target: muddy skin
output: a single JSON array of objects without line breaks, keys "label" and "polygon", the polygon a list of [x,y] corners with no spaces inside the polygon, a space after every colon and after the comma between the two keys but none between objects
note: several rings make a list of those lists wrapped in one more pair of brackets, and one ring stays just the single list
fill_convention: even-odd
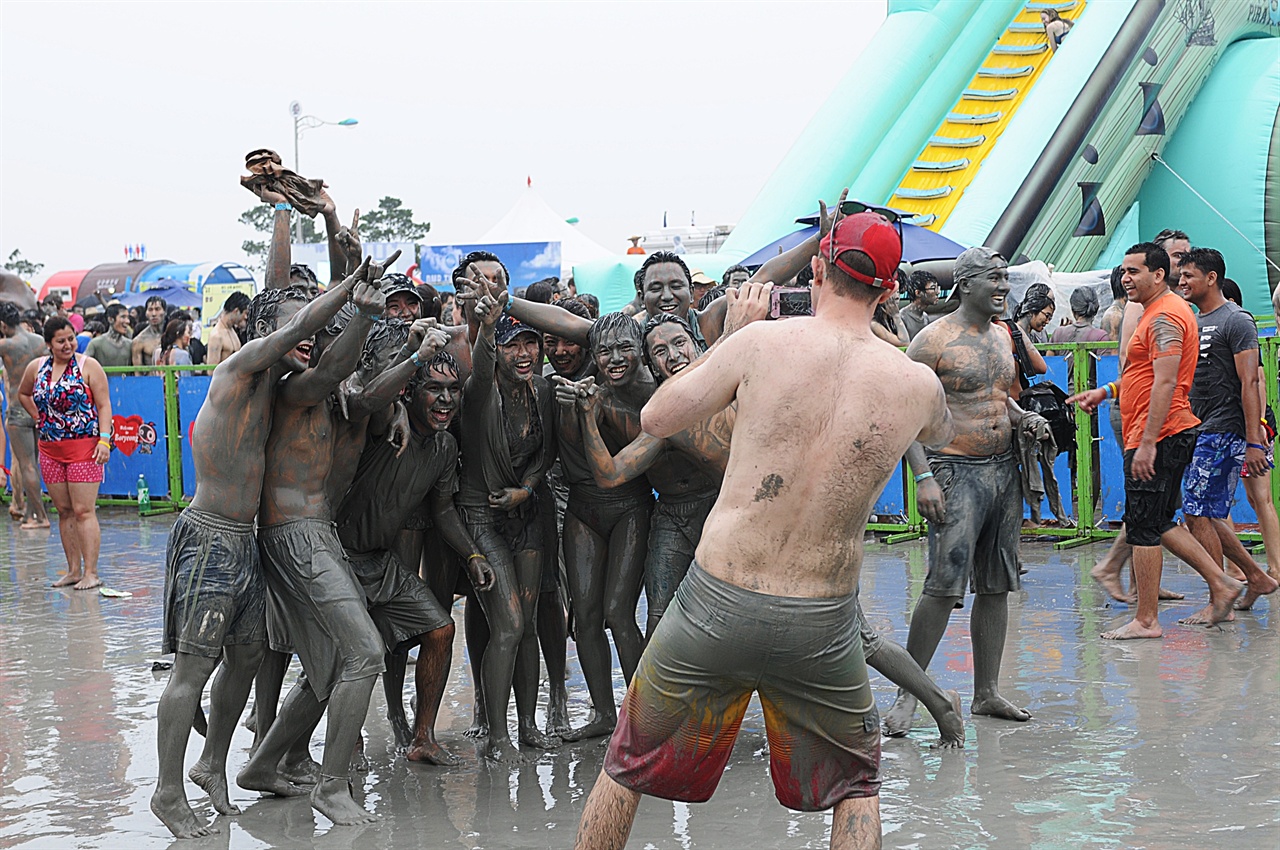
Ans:
[{"label": "muddy skin", "polygon": [[[536,332],[523,332],[504,322],[504,345],[496,345],[495,333],[507,295],[504,288],[496,296],[485,293],[474,309],[480,324],[472,352],[473,371],[465,386],[461,428],[469,437],[463,446],[463,469],[458,502],[478,552],[486,556],[496,578],[492,590],[477,597],[489,629],[487,646],[468,644],[473,664],[478,665],[488,734],[481,746],[482,757],[506,764],[519,764],[525,760],[510,740],[505,717],[514,685],[520,742],[545,749],[559,743],[538,730],[535,717],[538,682],[536,607],[542,570],[541,529],[535,497],[556,454],[556,438],[549,386],[533,369],[540,354],[541,338]],[[475,616],[468,603],[468,622]],[[468,640],[474,629],[468,625]]]},{"label": "muddy skin", "polygon": [[[218,367],[193,428],[193,454],[199,481],[192,508],[244,524],[255,518],[265,463],[265,448],[271,425],[276,384],[282,376],[302,366],[290,355],[346,302],[353,283],[340,285],[309,305],[295,299],[282,302],[274,322],[260,321],[255,338]],[[191,810],[185,799],[182,777],[183,757],[203,688],[217,661],[179,651],[158,708],[159,779],[150,807],[177,837],[207,834],[208,827]],[[225,770],[226,752],[265,647],[258,645],[225,649],[227,662],[220,670],[211,709],[200,776]],[[215,775],[207,784],[214,789],[220,784]]]},{"label": "muddy skin", "polygon": [[[1006,260],[989,248],[972,248],[956,260],[955,279],[960,295],[960,309],[923,328],[906,351],[910,358],[931,368],[939,376],[958,436],[939,454],[988,459],[1010,451],[1012,426],[1007,401],[1015,380],[1014,362],[1006,332],[991,323],[1004,309],[1009,287]],[[1007,592],[977,593],[971,619],[971,636],[974,652],[975,682],[971,712],[1017,721],[1030,720],[1030,713],[1008,702],[998,692],[999,669],[1007,626]],[[930,596],[925,592],[912,615],[907,648],[920,667],[925,671],[948,624],[950,613],[963,596]],[[921,512],[936,528],[946,522],[946,511],[964,511],[974,506],[948,505],[937,479],[925,479],[918,487],[918,500]],[[898,725],[914,711],[914,698],[900,689],[898,701],[890,712]],[[931,470],[923,449],[917,442],[906,454],[915,475]],[[939,547],[930,546],[931,557],[945,558]],[[1009,506],[990,505],[988,512],[1002,511]],[[930,574],[943,567],[941,563],[930,563]],[[1009,578],[1010,586],[1017,587],[1017,574]],[[1017,543],[1016,528],[1011,533],[1014,547]]]},{"label": "muddy skin", "polygon": [[[38,462],[35,422],[18,402],[18,387],[29,363],[47,353],[47,348],[42,337],[24,330],[19,326],[0,321],[0,360],[3,364],[6,376],[5,394],[9,405],[8,419],[4,424],[9,437],[8,443],[14,459],[15,475],[11,485],[15,498],[10,507],[11,514],[22,521],[21,529],[30,530],[50,527],[50,522],[43,503]],[[15,507],[21,501],[23,511],[15,514]],[[81,579],[78,575],[66,584],[73,584]],[[17,317],[11,311],[9,318],[16,321]]]}]

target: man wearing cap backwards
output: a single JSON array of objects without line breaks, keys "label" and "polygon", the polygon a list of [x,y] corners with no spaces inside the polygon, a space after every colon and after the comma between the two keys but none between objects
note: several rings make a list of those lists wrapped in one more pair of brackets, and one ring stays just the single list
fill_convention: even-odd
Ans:
[{"label": "man wearing cap backwards", "polygon": [[839,221],[813,262],[813,318],[751,324],[718,343],[705,357],[662,384],[642,413],[645,432],[666,438],[737,401],[738,412],[721,494],[706,524],[695,563],[651,639],[628,692],[603,770],[587,802],[577,838],[577,848],[623,847],[642,793],[685,801],[706,801],[715,790],[752,692],[758,690],[764,707],[775,790],[785,806],[803,811],[835,807],[831,844],[843,848],[879,848],[879,724],[867,677],[854,611],[865,524],[876,497],[912,440],[946,446],[954,433],[938,378],[871,334],[870,324],[875,305],[894,295],[901,244],[897,231],[875,212],[863,212]]},{"label": "man wearing cap backwards", "polygon": [[[1008,396],[1017,374],[1007,334],[992,321],[1003,313],[1010,288],[1006,260],[992,248],[977,247],[966,250],[955,262],[954,279],[961,303],[956,311],[926,326],[907,348],[907,357],[934,370],[946,391],[946,402],[955,418],[957,439],[928,453],[920,443],[914,444],[906,455],[916,477],[918,509],[929,522],[929,566],[922,595],[911,619],[907,650],[926,671],[953,611],[963,600],[967,587],[976,593],[971,621],[975,682],[971,713],[1025,722],[1031,715],[998,693],[999,668],[1007,629],[1007,593],[1020,587],[1017,556],[1021,518],[1019,470],[1011,445],[1012,417],[1022,413]],[[889,717],[894,724],[909,723],[917,701],[902,689]]]}]

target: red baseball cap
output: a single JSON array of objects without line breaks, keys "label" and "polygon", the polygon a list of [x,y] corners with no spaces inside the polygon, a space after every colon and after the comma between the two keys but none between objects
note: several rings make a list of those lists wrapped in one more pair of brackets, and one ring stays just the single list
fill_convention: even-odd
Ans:
[{"label": "red baseball cap", "polygon": [[[852,278],[870,286],[889,289],[896,285],[896,272],[901,261],[902,243],[898,230],[883,216],[870,210],[840,218],[829,234],[819,243],[822,256],[830,258],[833,252],[830,240],[834,239],[834,264]],[[856,250],[866,255],[873,263],[876,277],[871,277],[855,270],[842,260],[841,255],[850,250]]]}]

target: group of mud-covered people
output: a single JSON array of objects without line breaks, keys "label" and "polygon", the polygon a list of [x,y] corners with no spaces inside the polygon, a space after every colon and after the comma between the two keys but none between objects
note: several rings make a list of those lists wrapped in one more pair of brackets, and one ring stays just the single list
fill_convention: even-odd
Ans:
[{"label": "group of mud-covered people", "polygon": [[[908,734],[918,700],[933,715],[943,748],[965,744],[960,698],[925,674],[952,612],[973,589],[974,714],[1025,722],[1031,715],[998,691],[1009,594],[1020,587],[1017,550],[1021,513],[1011,433],[1022,412],[1009,397],[1016,373],[1008,334],[997,323],[1009,290],[1006,260],[987,248],[969,249],[955,262],[956,311],[927,324],[904,354],[872,333],[873,313],[896,294],[902,248],[896,212],[841,199],[815,235],[699,309],[692,306],[692,274],[677,254],[651,253],[637,276],[637,311],[596,317],[584,299],[546,303],[509,297],[507,271],[497,256],[480,251],[463,258],[453,276],[461,320],[447,324],[411,281],[362,256],[357,223],[343,227],[326,192],[263,155],[245,184],[276,210],[266,288],[247,308],[247,341],[218,366],[193,428],[196,496],[171,530],[166,569],[164,648],[177,655],[158,710],[160,774],[151,809],[180,838],[214,831],[186,801],[182,761],[193,725],[205,732],[204,752],[188,774],[220,814],[233,814],[225,768],[231,738],[255,683],[253,751],[235,781],[249,791],[309,798],[336,825],[374,819],[352,796],[350,777],[376,677],[384,677],[390,725],[410,761],[456,764],[433,734],[452,656],[454,599],[464,595],[467,646],[475,684],[473,735],[483,759],[510,764],[525,760],[520,750],[612,735],[605,766],[586,804],[577,840],[582,847],[622,847],[642,793],[694,802],[707,800],[717,786],[752,691],[763,701],[777,797],[794,810],[835,809],[832,846],[879,847],[878,770],[881,729],[864,662],[900,686],[899,698],[882,725],[890,736]],[[865,527],[876,498],[904,455],[912,467],[930,529],[931,566],[905,648],[874,633],[863,619],[856,595]],[[289,222],[292,209],[325,217],[333,279],[324,291],[288,260]],[[769,322],[772,284],[810,275],[811,319]],[[593,709],[584,726],[571,727],[565,686],[566,640],[572,632]],[[414,719],[405,715],[403,691],[409,651],[416,647]],[[614,700],[610,635],[629,687],[620,711]],[[298,655],[304,674],[280,702],[290,655]],[[327,709],[323,759],[314,762],[308,744]],[[550,690],[543,729],[536,721],[542,664]],[[648,604],[645,630],[636,623],[641,589]],[[506,722],[514,690],[518,745]],[[207,729],[200,701],[213,676]]]}]

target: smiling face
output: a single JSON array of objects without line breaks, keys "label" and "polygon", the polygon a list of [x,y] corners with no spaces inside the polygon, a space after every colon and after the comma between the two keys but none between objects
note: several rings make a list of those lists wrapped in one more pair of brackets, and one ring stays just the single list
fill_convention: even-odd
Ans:
[{"label": "smiling face", "polygon": [[1215,272],[1205,272],[1193,263],[1187,263],[1180,266],[1178,286],[1180,292],[1185,299],[1193,304],[1200,306],[1209,295],[1211,290],[1217,283],[1217,277]]},{"label": "smiling face", "polygon": [[69,327],[58,330],[54,335],[48,346],[54,361],[61,364],[69,362],[77,350],[76,331]]},{"label": "smiling face", "polygon": [[1129,300],[1145,305],[1167,291],[1163,270],[1152,270],[1147,267],[1145,254],[1127,254],[1122,263],[1122,282]]},{"label": "smiling face", "polygon": [[617,386],[628,384],[636,378],[640,364],[640,351],[635,337],[619,330],[602,333],[593,354],[600,375],[612,385]]},{"label": "smiling face", "polygon": [[674,314],[682,318],[687,318],[692,296],[690,284],[683,269],[675,263],[655,263],[646,270],[641,292],[644,308],[649,315],[655,315],[662,312]]},{"label": "smiling face", "polygon": [[507,344],[497,346],[497,369],[499,377],[508,382],[526,382],[531,380],[540,353],[539,336],[531,331],[518,334]]},{"label": "smiling face", "polygon": [[1029,317],[1029,327],[1034,331],[1038,332],[1043,330],[1051,320],[1055,312],[1055,305],[1049,304],[1041,310]]},{"label": "smiling face", "polygon": [[972,305],[979,310],[994,317],[1003,313],[1006,307],[1007,297],[1010,290],[1007,262],[1001,257],[997,256],[988,259],[985,264],[986,268],[962,282],[962,297],[965,302]]},{"label": "smiling face", "polygon": [[699,356],[696,344],[687,331],[676,322],[666,322],[654,328],[647,336],[645,341],[650,362],[662,380],[669,379],[686,368]]},{"label": "smiling face", "polygon": [[569,377],[576,376],[581,369],[586,358],[586,351],[581,345],[569,340],[549,334],[544,334],[544,345],[548,360],[558,375]]},{"label": "smiling face", "polygon": [[120,310],[117,314],[111,325],[110,329],[123,336],[128,336],[131,328],[131,322],[129,314],[127,310]]},{"label": "smiling face", "polygon": [[387,297],[385,303],[385,317],[390,318],[402,319],[408,321],[412,321],[420,318],[421,305],[420,301],[404,292],[397,292]]},{"label": "smiling face", "polygon": [[451,369],[437,367],[429,369],[426,380],[415,388],[408,412],[415,425],[420,430],[443,431],[448,429],[456,415],[461,393],[461,386],[457,373]]}]

